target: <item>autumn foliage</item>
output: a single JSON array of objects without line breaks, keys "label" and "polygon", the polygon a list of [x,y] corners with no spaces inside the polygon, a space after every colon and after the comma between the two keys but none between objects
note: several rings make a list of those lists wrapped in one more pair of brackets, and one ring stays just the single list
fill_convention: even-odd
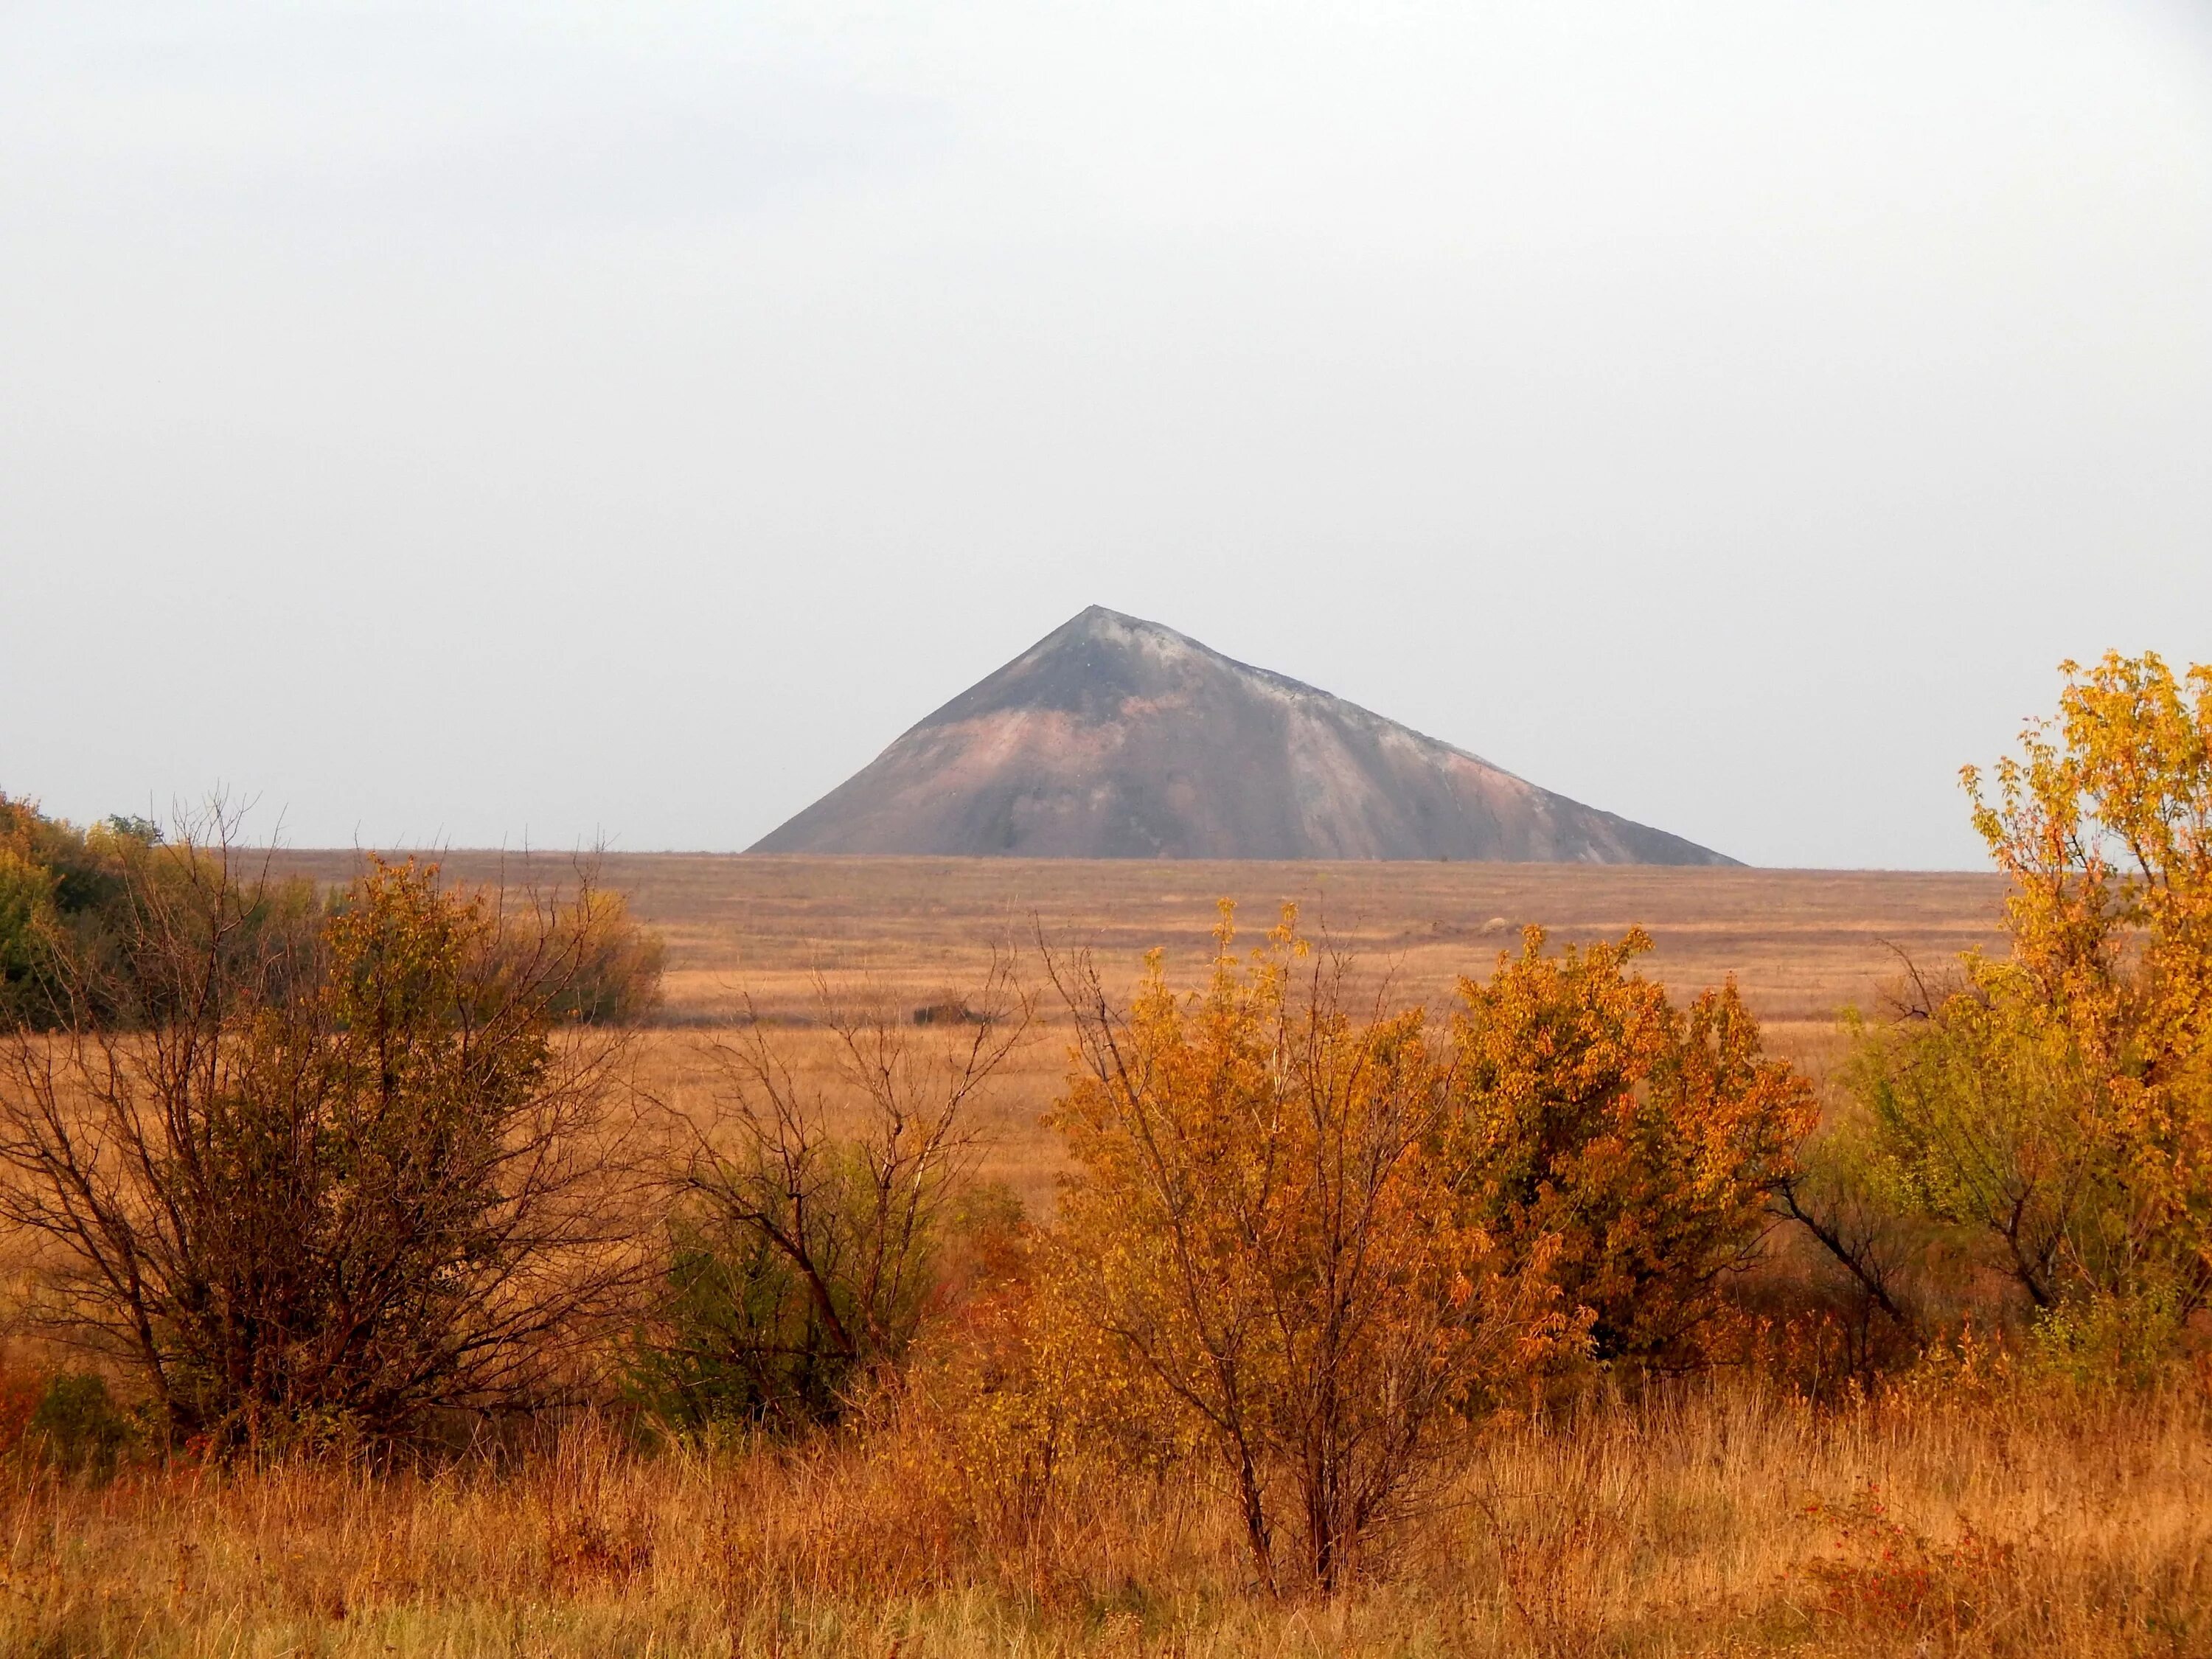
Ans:
[{"label": "autumn foliage", "polygon": [[1054,1242],[1064,1316],[1094,1327],[1127,1369],[1109,1380],[1137,1408],[1185,1417],[1198,1430],[1234,1483],[1255,1560],[1272,1577],[1279,1513],[1294,1512],[1303,1566],[1326,1585],[1370,1530],[1398,1512],[1455,1425],[1585,1358],[1690,1358],[1698,1328],[1771,1220],[1765,1202],[1812,1121],[1810,1091],[1786,1066],[1760,1055],[1756,1027],[1731,989],[1701,998],[1686,1012],[1626,968],[1642,939],[1547,958],[1540,932],[1486,983],[1465,982],[1462,1011],[1443,1034],[1419,1009],[1354,1016],[1343,965],[1311,954],[1287,917],[1260,951],[1240,961],[1224,913],[1212,975],[1203,991],[1179,996],[1154,963],[1125,1013],[1079,962],[1061,980],[1079,1017],[1081,1065],[1054,1116],[1082,1172],[1065,1193]]},{"label": "autumn foliage", "polygon": [[1364,1535],[1407,1498],[1454,1415],[1483,1405],[1580,1336],[1544,1275],[1546,1249],[1509,1261],[1453,1188],[1451,1167],[1434,1152],[1453,1106],[1453,1070],[1418,1010],[1359,1020],[1347,1010],[1340,973],[1312,957],[1286,921],[1247,962],[1238,960],[1225,910],[1208,986],[1187,1000],[1168,985],[1157,958],[1125,1014],[1079,963],[1062,979],[1079,1014],[1082,1065],[1054,1114],[1083,1173],[1066,1191],[1054,1240],[1063,1316],[1091,1322],[1128,1369],[1132,1406],[1190,1419],[1232,1480],[1255,1562],[1272,1581],[1281,1511],[1294,1512],[1303,1565],[1321,1584],[1333,1583]]},{"label": "autumn foliage", "polygon": [[136,1631],[191,1630],[199,1644],[710,1652],[2202,1651],[2212,1254],[2212,671],[2115,655],[2069,675],[2057,712],[1990,773],[1967,772],[1977,824],[2009,882],[2005,950],[1909,969],[1889,1018],[1847,1020],[1830,1088],[1773,1054],[1732,981],[1684,997],[1645,974],[1645,933],[1559,945],[1537,927],[1426,1008],[1301,933],[1293,911],[1255,944],[1224,903],[1209,965],[1184,984],[1156,951],[1133,986],[1105,984],[1088,956],[1044,953],[1072,1047],[1045,1113],[1066,1157],[1056,1204],[1031,1213],[988,1176],[994,1097],[1042,1018],[1002,954],[985,984],[916,1008],[818,981],[805,1014],[743,1005],[718,1039],[661,1038],[663,1100],[625,1071],[629,1026],[652,1008],[659,946],[596,890],[515,903],[413,865],[374,865],[331,894],[258,878],[233,854],[114,825],[82,836],[0,799],[0,1212],[20,1245],[2,1339],[66,1341],[70,1359],[27,1375],[0,1343],[0,1638],[41,1652],[137,1650]]},{"label": "autumn foliage", "polygon": [[1587,1310],[1598,1358],[1681,1364],[1695,1360],[1698,1329],[1714,1312],[1730,1275],[1747,1267],[1771,1222],[1771,1194],[1795,1171],[1797,1150],[1817,1115],[1811,1088],[1787,1063],[1762,1054],[1758,1026],[1731,985],[1700,994],[1684,1010],[1631,966],[1651,945],[1643,933],[1547,956],[1542,930],[1529,929],[1520,957],[1503,961],[1489,981],[1462,980],[1455,1029],[1455,1102],[1443,1144],[1467,1212],[1521,1261],[1544,1260],[1569,1304]]},{"label": "autumn foliage", "polygon": [[1984,775],[1966,769],[1976,824],[2012,884],[2005,915],[2008,953],[1965,957],[1954,976],[1917,982],[1901,1020],[1866,1031],[1852,1078],[1874,1126],[1873,1179],[1911,1210],[1986,1251],[2052,1334],[2102,1330],[2154,1348],[2177,1342],[2212,1290],[2212,667],[2176,676],[2159,657],[2112,654],[2087,670],[2069,663],[2057,717],[2027,727],[2020,753]]}]

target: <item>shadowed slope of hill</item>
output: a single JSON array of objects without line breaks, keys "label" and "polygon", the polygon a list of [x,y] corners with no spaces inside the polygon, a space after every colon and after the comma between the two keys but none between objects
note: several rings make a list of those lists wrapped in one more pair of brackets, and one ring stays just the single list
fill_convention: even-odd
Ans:
[{"label": "shadowed slope of hill", "polygon": [[867,767],[757,842],[751,852],[1231,859],[1441,859],[1674,865],[1734,863],[1708,848],[1546,791],[1475,757],[1297,681],[1234,661],[1163,626],[1093,606],[910,729]]}]

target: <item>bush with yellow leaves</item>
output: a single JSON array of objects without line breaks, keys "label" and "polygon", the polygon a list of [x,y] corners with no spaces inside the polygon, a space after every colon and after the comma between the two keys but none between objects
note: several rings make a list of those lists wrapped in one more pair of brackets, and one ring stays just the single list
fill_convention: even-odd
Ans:
[{"label": "bush with yellow leaves", "polygon": [[1055,963],[1055,976],[1078,1019],[1079,1066],[1054,1116],[1081,1172],[1066,1188],[1043,1284],[1052,1322],[1091,1332],[1092,1374],[1068,1379],[1077,1390],[1110,1395],[1124,1419],[1187,1428],[1229,1477],[1259,1574],[1275,1584],[1286,1511],[1303,1571],[1324,1589],[1340,1583],[1373,1529],[1404,1511],[1462,1413],[1506,1394],[1581,1339],[1580,1321],[1548,1279],[1549,1249],[1504,1249],[1462,1200],[1449,1162],[1435,1155],[1456,1103],[1452,1066],[1418,1010],[1360,1018],[1350,1011],[1343,963],[1315,955],[1296,934],[1292,912],[1248,958],[1239,957],[1224,904],[1212,977],[1202,993],[1179,996],[1154,955],[1132,1006],[1116,1006],[1085,959]]}]

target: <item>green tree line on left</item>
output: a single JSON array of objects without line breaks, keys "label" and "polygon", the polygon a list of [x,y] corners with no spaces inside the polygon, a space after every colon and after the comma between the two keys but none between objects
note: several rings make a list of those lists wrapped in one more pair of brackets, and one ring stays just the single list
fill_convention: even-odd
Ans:
[{"label": "green tree line on left", "polygon": [[87,829],[42,812],[34,802],[0,793],[0,1018],[48,1030],[64,1021],[66,996],[64,963],[71,959],[104,964],[112,971],[118,960],[116,941],[127,925],[134,883],[160,878],[160,870],[148,855],[165,840],[160,826],[146,818],[116,814]]},{"label": "green tree line on left", "polygon": [[[42,811],[35,801],[0,791],[0,1026],[52,1030],[87,1018],[111,1025],[141,1024],[159,1012],[148,1003],[159,989],[147,981],[131,942],[143,935],[149,908],[162,908],[208,874],[208,861],[234,856],[208,845],[207,824],[188,824],[174,837],[149,817],[118,813],[84,827]],[[596,1024],[630,1022],[653,1012],[660,994],[662,945],[658,936],[637,925],[619,894],[591,890],[579,964],[564,983],[553,1017]],[[288,961],[306,962],[331,919],[354,901],[349,887],[319,895],[313,882],[264,871],[243,927],[292,946],[274,955]]]}]

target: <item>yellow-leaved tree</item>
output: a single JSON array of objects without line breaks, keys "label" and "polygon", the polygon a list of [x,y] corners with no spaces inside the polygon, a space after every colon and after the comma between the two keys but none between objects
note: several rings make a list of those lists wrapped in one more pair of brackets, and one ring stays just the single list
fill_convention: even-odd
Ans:
[{"label": "yellow-leaved tree", "polygon": [[1341,1581],[1364,1537],[1401,1510],[1457,1413],[1518,1382],[1582,1334],[1547,1279],[1542,1247],[1510,1257],[1460,1200],[1437,1147],[1455,1096],[1449,1050],[1431,1043],[1420,1011],[1360,1018],[1349,1009],[1342,963],[1314,956],[1295,933],[1292,911],[1249,958],[1238,956],[1225,903],[1211,978],[1203,992],[1179,995],[1154,954],[1132,1006],[1116,1006],[1085,959],[1054,963],[1055,977],[1077,1018],[1080,1067],[1053,1115],[1079,1170],[1066,1188],[1047,1280],[1054,1319],[1089,1329],[1101,1375],[1073,1381],[1115,1395],[1125,1410],[1187,1427],[1218,1459],[1233,1489],[1255,1564],[1270,1585],[1279,1581],[1277,1537],[1288,1514],[1305,1574],[1325,1589]]},{"label": "yellow-leaved tree", "polygon": [[2027,727],[2020,755],[2000,761],[1991,777],[1965,769],[1977,827],[2012,884],[2004,915],[2009,955],[1968,954],[1957,984],[1919,997],[1910,1018],[1867,1036],[1854,1073],[1896,1184],[1923,1212],[1995,1240],[1999,1262],[2048,1322],[2103,1309],[2133,1342],[2178,1330],[2212,1291],[2212,667],[2197,665],[2179,678],[2159,656],[2111,653],[2089,669],[2068,662],[2057,717]]}]

